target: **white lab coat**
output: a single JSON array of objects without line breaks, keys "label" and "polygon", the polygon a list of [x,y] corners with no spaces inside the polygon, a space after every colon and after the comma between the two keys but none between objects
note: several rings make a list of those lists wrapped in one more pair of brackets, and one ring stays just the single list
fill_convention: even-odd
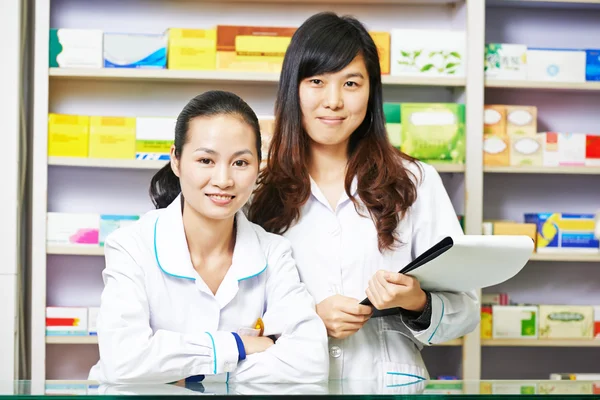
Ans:
[{"label": "white lab coat", "polygon": [[[109,383],[162,383],[177,381],[191,376],[205,375],[205,381],[314,383],[328,380],[327,331],[314,309],[314,301],[300,281],[288,241],[282,237],[268,233],[258,226],[249,222],[241,211],[236,214],[237,232],[232,264],[215,296],[193,268],[183,228],[180,196],[168,208],[149,212],[136,223],[118,230],[109,236],[105,243],[106,267],[103,273],[105,287],[102,294],[98,325],[100,360],[91,370],[89,379]],[[238,350],[233,333],[242,328],[252,328],[259,317],[264,320],[264,336],[277,335],[277,343],[264,352],[249,355],[238,364]]]},{"label": "white lab coat", "polygon": [[[360,216],[344,192],[334,212],[313,180],[311,196],[301,210],[300,219],[284,234],[292,242],[293,252],[302,280],[318,303],[335,293],[361,300],[365,298],[369,280],[380,269],[397,272],[417,256],[439,241],[443,236],[463,234],[455,212],[438,173],[433,167],[421,163],[424,172],[418,191],[417,199],[397,228],[398,236],[402,244],[395,250],[382,253],[378,250],[376,228],[365,207],[361,212],[368,217]],[[432,314],[429,328],[422,331],[411,331],[400,316],[372,318],[355,334],[343,340],[330,339],[330,379],[376,379],[388,387],[417,383],[430,378],[420,354],[423,346],[447,341],[460,337],[474,329],[480,321],[479,303],[475,292],[461,293],[432,292]],[[356,195],[357,181],[355,177],[351,192]],[[419,170],[413,165],[410,169],[420,176]]]}]

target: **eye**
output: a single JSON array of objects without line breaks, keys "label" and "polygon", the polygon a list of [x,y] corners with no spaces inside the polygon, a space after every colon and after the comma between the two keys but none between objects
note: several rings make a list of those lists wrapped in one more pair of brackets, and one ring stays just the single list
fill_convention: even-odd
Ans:
[{"label": "eye", "polygon": [[323,81],[319,79],[315,78],[314,79],[310,79],[309,82],[316,85],[319,85],[323,83]]},{"label": "eye", "polygon": [[346,81],[346,85],[349,87],[357,87],[358,85],[357,83],[352,81],[348,81],[347,83]]},{"label": "eye", "polygon": [[212,163],[212,160],[211,160],[207,158],[202,158],[198,160],[199,162],[199,163],[207,165]]},{"label": "eye", "polygon": [[243,160],[238,160],[234,162],[234,166],[239,167],[243,167],[248,165],[249,163],[247,161]]}]

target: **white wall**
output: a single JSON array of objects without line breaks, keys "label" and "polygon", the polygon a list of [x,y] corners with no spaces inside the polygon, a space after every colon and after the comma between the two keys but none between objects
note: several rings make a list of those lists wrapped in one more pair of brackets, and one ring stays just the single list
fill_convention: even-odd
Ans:
[{"label": "white wall", "polygon": [[[288,5],[273,4],[251,5],[218,2],[113,0],[100,1],[52,0],[51,5],[51,28],[97,28],[112,31],[141,32],[161,32],[170,27],[206,28],[217,24],[245,24],[279,26],[298,26],[308,17],[318,11],[329,10],[357,16],[372,30],[389,30],[396,27],[441,28],[464,27],[464,15],[459,15],[446,6],[408,6],[390,5],[326,7],[318,4]],[[276,88],[275,84],[267,83],[257,85],[126,82],[61,81],[50,82],[50,112],[131,116],[176,115],[190,98],[203,91],[215,88],[230,90],[240,95],[260,114],[272,114]],[[49,167],[48,186],[48,211],[120,213],[142,213],[152,207],[147,194],[152,171],[124,171]],[[47,302],[49,306],[98,306],[102,288],[101,273],[104,260],[100,257],[62,256],[49,255],[47,269]],[[97,346],[93,345],[47,345],[47,378],[86,378],[89,368],[98,358]],[[460,92],[442,88],[385,87],[384,93],[385,101],[454,101],[461,96]],[[453,351],[450,360],[446,360],[444,349],[432,348],[427,353],[433,372],[456,375],[460,370],[461,351]],[[464,187],[462,175],[447,174],[444,178],[456,208],[461,214],[464,210]],[[445,367],[439,368],[436,360],[443,358]]]},{"label": "white wall", "polygon": [[6,300],[0,308],[0,376],[0,380],[12,380],[16,378],[15,363],[16,309],[17,233],[18,212],[17,207],[18,179],[18,160],[19,150],[18,143],[19,121],[20,64],[20,0],[3,0],[0,4],[0,35],[3,39],[3,60],[0,64],[0,119],[0,130],[2,137],[3,154],[0,158],[0,170],[3,171],[2,188],[3,193],[0,197],[0,207],[3,211],[3,220],[0,226],[0,252],[2,259],[0,266],[0,292]]}]

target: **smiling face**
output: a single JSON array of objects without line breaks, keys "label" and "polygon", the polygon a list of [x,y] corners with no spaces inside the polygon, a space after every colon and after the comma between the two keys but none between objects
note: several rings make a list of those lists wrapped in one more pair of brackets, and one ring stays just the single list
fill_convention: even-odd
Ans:
[{"label": "smiling face", "polygon": [[196,117],[190,121],[186,140],[178,160],[175,155],[175,147],[171,147],[171,162],[174,173],[179,177],[182,193],[186,203],[198,214],[205,218],[219,220],[233,218],[236,212],[243,207],[251,195],[258,175],[259,161],[256,146],[256,136],[251,126],[235,115],[218,115],[209,117]]},{"label": "smiling face", "polygon": [[367,110],[370,90],[369,79],[365,63],[362,56],[357,56],[353,61],[340,71],[333,73],[327,73],[309,77],[301,81],[299,89],[299,94],[304,128],[311,140],[311,146],[343,146],[347,148],[350,136],[358,128],[365,118]]}]

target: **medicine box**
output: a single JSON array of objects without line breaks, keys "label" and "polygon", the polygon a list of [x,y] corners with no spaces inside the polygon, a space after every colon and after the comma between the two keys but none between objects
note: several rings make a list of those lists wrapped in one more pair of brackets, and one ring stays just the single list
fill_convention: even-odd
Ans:
[{"label": "medicine box", "polygon": [[600,50],[596,49],[586,50],[586,81],[600,81]]},{"label": "medicine box", "polygon": [[106,238],[114,231],[120,228],[131,224],[139,220],[139,216],[135,215],[100,215],[99,245],[104,246]]},{"label": "medicine box", "polygon": [[590,306],[549,305],[539,305],[539,322],[540,320],[539,335],[540,339],[592,339],[594,331],[594,309]]},{"label": "medicine box", "polygon": [[493,339],[537,339],[538,335],[538,306],[502,306],[492,305],[493,323]]},{"label": "medicine box", "polygon": [[450,103],[401,103],[402,131],[402,152],[426,162],[432,162],[461,164],[465,163],[465,111],[464,104]]},{"label": "medicine box", "polygon": [[69,335],[78,336],[88,336],[88,309],[79,307],[46,307],[46,336],[65,336]]},{"label": "medicine box", "polygon": [[150,117],[138,117],[136,120],[136,159],[141,160],[159,160],[168,161],[170,158],[170,149],[174,142],[176,121],[177,122],[176,118]]},{"label": "medicine box", "polygon": [[527,46],[519,44],[490,43],[485,45],[485,62],[484,69],[486,78],[492,80],[523,80],[527,79]]},{"label": "medicine box", "polygon": [[536,224],[537,229],[536,252],[541,253],[566,252],[599,253],[599,242],[594,233],[595,227],[595,214],[545,213],[530,213],[525,215],[525,222]]},{"label": "medicine box", "polygon": [[168,68],[176,70],[215,70],[216,66],[216,52],[217,34],[216,29],[191,29],[171,28],[168,32]]},{"label": "medicine box", "polygon": [[509,137],[510,143],[510,166],[542,166],[543,164],[544,148],[546,139],[545,134],[526,135],[522,135],[514,134]]},{"label": "medicine box", "polygon": [[114,33],[104,33],[103,63],[105,68],[141,68],[162,69],[166,68],[167,62],[167,52],[168,34]]},{"label": "medicine box", "polygon": [[386,131],[390,142],[395,148],[400,149],[402,141],[401,109],[401,103],[384,103],[383,107],[384,111]]},{"label": "medicine box", "polygon": [[64,246],[79,246],[84,245],[93,246],[97,246],[99,242],[100,217],[98,214],[84,213],[75,213],[47,212],[47,245]]},{"label": "medicine box", "polygon": [[527,74],[528,80],[539,81],[572,82],[585,82],[586,78],[586,51],[575,49],[557,49],[535,48],[529,48],[527,52]]},{"label": "medicine box", "polygon": [[517,135],[526,136],[524,135],[534,136],[537,132],[537,107],[533,106],[526,106],[510,105],[506,107],[506,130],[508,136]]},{"label": "medicine box", "polygon": [[483,152],[483,157],[484,165],[491,166],[508,166],[510,162],[510,146],[506,128],[506,106],[502,105],[484,105],[484,129]]},{"label": "medicine box", "polygon": [[76,115],[54,114],[49,114],[48,137],[48,156],[63,157],[80,157],[84,158],[88,156],[89,146],[89,117]]},{"label": "medicine box", "polygon": [[94,158],[117,159],[135,159],[136,137],[136,118],[118,117],[92,116],[90,119],[90,142],[89,157]]},{"label": "medicine box", "polygon": [[419,29],[392,29],[391,34],[391,75],[400,76],[442,76],[465,77],[466,52],[466,36],[464,31]]},{"label": "medicine box", "polygon": [[600,166],[600,134],[596,135],[588,134],[586,137],[585,166]]},{"label": "medicine box", "polygon": [[380,63],[381,75],[388,75],[390,72],[390,56],[391,36],[389,32],[369,32],[376,46],[377,46]]},{"label": "medicine box", "polygon": [[51,29],[49,43],[49,67],[54,68],[102,68],[103,64],[103,31],[91,29]]},{"label": "medicine box", "polygon": [[482,305],[481,310],[481,321],[480,323],[481,339],[492,339],[493,335],[493,324],[492,305]]}]

